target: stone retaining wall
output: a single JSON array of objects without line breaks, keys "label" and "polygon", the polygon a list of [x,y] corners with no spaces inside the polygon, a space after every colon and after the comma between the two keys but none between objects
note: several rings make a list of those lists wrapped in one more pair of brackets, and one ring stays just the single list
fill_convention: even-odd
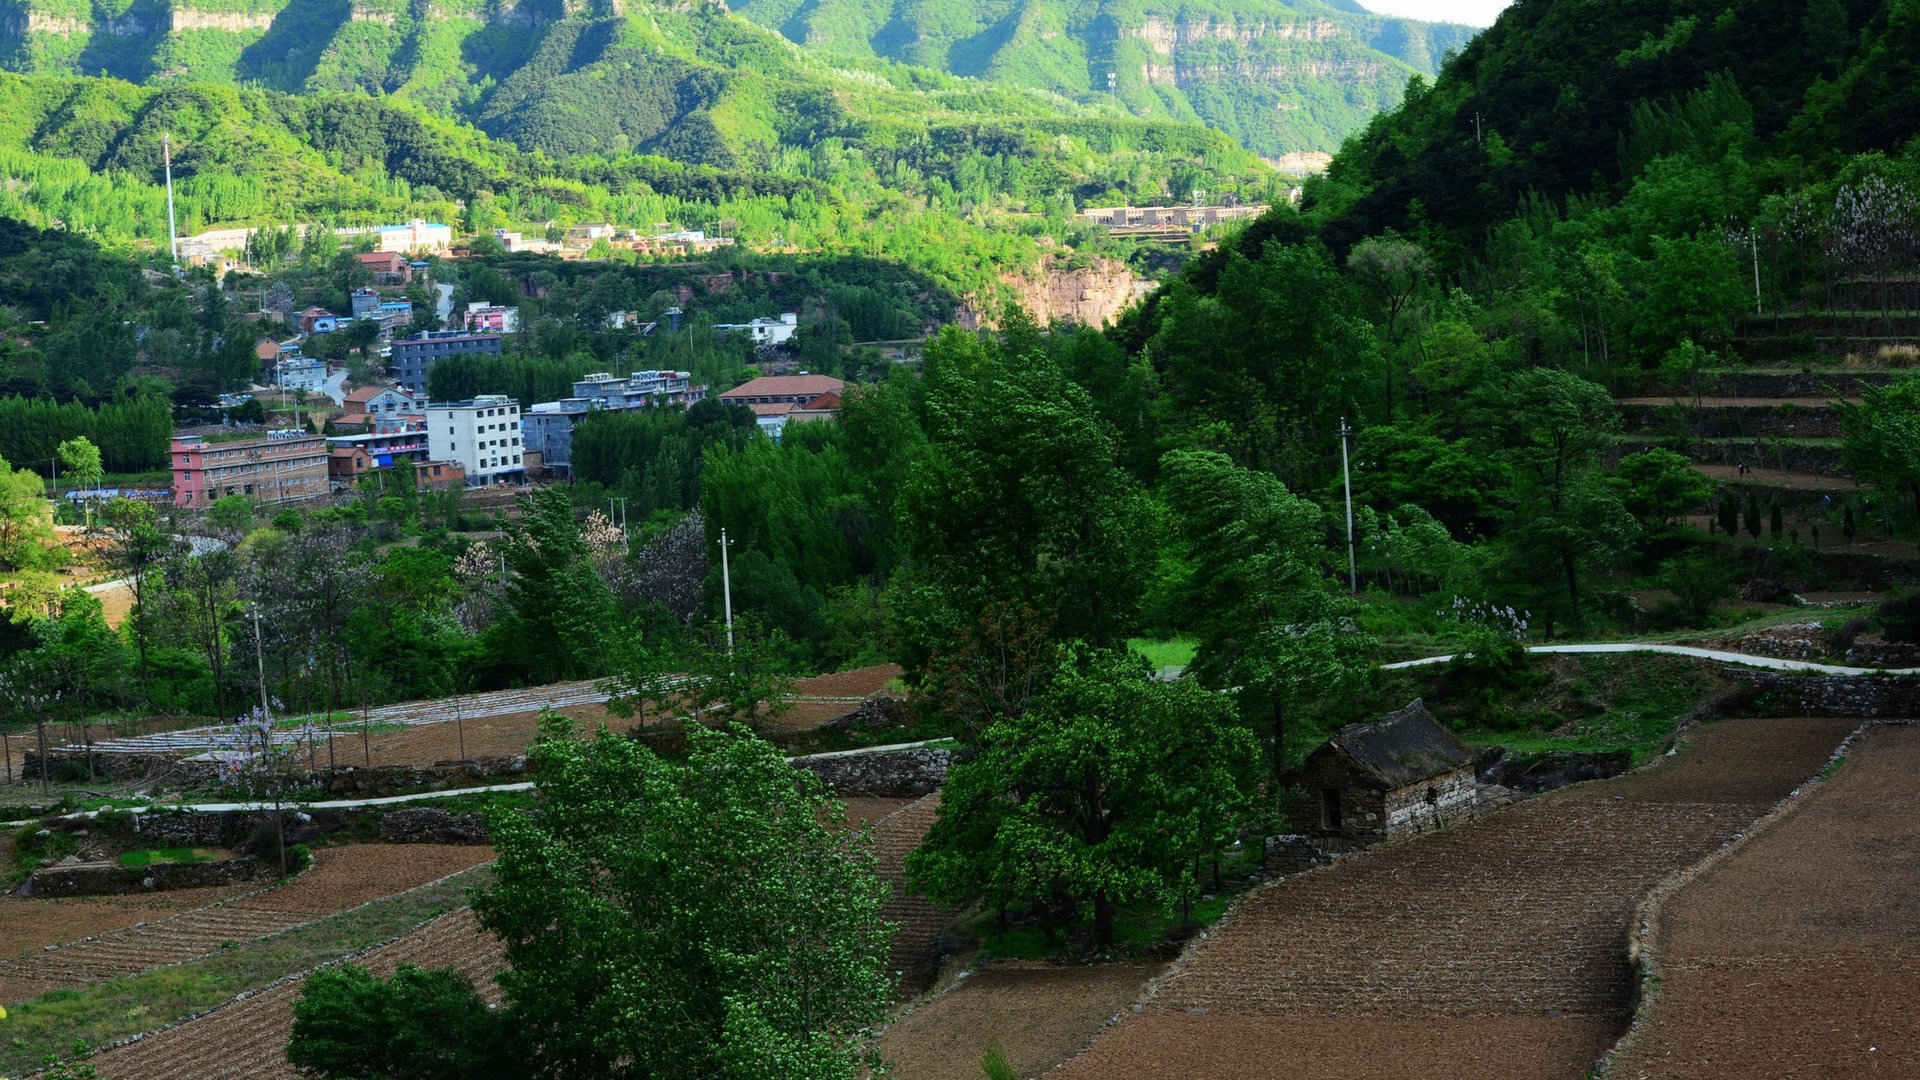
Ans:
[{"label": "stone retaining wall", "polygon": [[1870,676],[1848,677],[1729,668],[1727,673],[1744,684],[1746,690],[1725,708],[1729,712],[1777,716],[1835,716],[1874,719],[1906,719],[1920,717],[1920,676]]},{"label": "stone retaining wall", "polygon": [[1619,411],[1628,430],[1666,433],[1676,420],[1690,427],[1692,436],[1703,438],[1838,438],[1841,434],[1838,412],[1827,408],[1786,404],[1774,406],[1717,406],[1692,409],[1685,406],[1637,404],[1622,404]]},{"label": "stone retaining wall", "polygon": [[268,871],[257,859],[243,857],[212,862],[179,864],[159,863],[137,868],[101,863],[49,867],[34,871],[20,890],[21,895],[42,898],[124,894],[223,885],[254,880]]},{"label": "stone retaining wall", "polygon": [[792,765],[818,775],[828,790],[840,797],[882,797],[897,798],[925,796],[941,788],[954,755],[951,750],[933,747],[917,747],[908,749],[812,756],[794,759]]}]

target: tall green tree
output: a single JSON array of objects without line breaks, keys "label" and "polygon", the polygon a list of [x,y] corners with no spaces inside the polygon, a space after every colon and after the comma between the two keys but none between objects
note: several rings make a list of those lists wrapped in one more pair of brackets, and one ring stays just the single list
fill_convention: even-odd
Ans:
[{"label": "tall green tree", "polygon": [[1920,376],[1908,375],[1887,386],[1865,389],[1860,404],[1835,403],[1843,424],[1845,460],[1850,470],[1858,477],[1890,493],[1911,499],[1918,529],[1920,525]]},{"label": "tall green tree", "polygon": [[879,1021],[891,991],[884,965],[891,928],[879,918],[885,894],[866,835],[851,828],[814,776],[789,766],[773,747],[742,729],[691,731],[687,760],[666,761],[632,739],[602,731],[589,741],[578,740],[566,718],[548,715],[532,759],[541,802],[533,814],[502,813],[495,820],[496,879],[472,901],[482,925],[504,943],[509,969],[500,975],[517,1055],[533,1077],[684,1078],[796,1076],[851,1079],[876,1062],[863,1048],[865,1029]]},{"label": "tall green tree", "polygon": [[1232,688],[1243,718],[1267,735],[1270,759],[1277,772],[1290,764],[1286,742],[1291,711],[1315,700],[1343,695],[1363,677],[1372,642],[1353,622],[1350,603],[1339,597],[1322,564],[1323,514],[1316,504],[1292,494],[1271,474],[1241,468],[1221,453],[1179,450],[1163,458],[1161,493],[1175,513],[1193,572],[1186,604],[1187,622],[1200,639],[1193,670],[1203,684],[1221,690]]},{"label": "tall green tree", "polygon": [[1199,859],[1232,840],[1253,806],[1259,756],[1253,737],[1235,719],[1228,701],[1190,680],[1158,681],[1137,655],[1072,647],[1033,706],[994,723],[980,736],[979,755],[955,765],[943,790],[941,809],[924,845],[906,860],[914,889],[958,906],[981,902],[991,910],[1033,912],[1050,931],[1084,924],[1096,946],[1112,943],[1119,910],[1139,903],[1167,912],[1192,893]]},{"label": "tall green tree", "polygon": [[[1619,424],[1618,414],[1606,390],[1567,371],[1538,367],[1482,389],[1478,396],[1479,435],[1490,451],[1510,463],[1515,478],[1509,494],[1510,513],[1503,534],[1510,556],[1510,573],[1524,591],[1534,591],[1546,617],[1549,638],[1559,623],[1580,621],[1583,600],[1582,583],[1589,573],[1615,565],[1637,536],[1637,527],[1615,490],[1598,476],[1602,451]],[[1542,585],[1542,566],[1556,567],[1562,588],[1557,591]]]},{"label": "tall green tree", "polygon": [[949,327],[928,349],[925,414],[926,446],[914,460],[895,507],[906,559],[903,599],[895,603],[904,664],[919,674],[956,631],[976,625],[994,605],[1014,604],[1038,611],[1059,636],[1105,645],[1119,641],[1132,627],[1152,553],[1149,509],[1139,486],[1117,465],[1117,443],[1087,394],[1042,354],[1003,358],[973,338]]},{"label": "tall green tree", "polygon": [[617,622],[612,594],[594,567],[593,554],[575,518],[573,505],[565,489],[548,485],[522,497],[521,517],[511,524],[500,548],[508,570],[505,616],[489,628],[489,646],[498,667],[538,683],[603,674],[608,666],[607,649]]}]

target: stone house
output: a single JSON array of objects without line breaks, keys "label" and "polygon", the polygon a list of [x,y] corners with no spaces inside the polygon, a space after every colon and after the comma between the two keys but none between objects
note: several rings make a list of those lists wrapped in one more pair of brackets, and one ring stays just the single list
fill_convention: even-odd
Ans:
[{"label": "stone house", "polygon": [[1319,815],[1319,835],[1357,841],[1370,841],[1442,827],[1448,818],[1469,812],[1476,798],[1474,753],[1433,717],[1419,699],[1379,720],[1346,725],[1307,757],[1300,770],[1301,782],[1313,793]]}]

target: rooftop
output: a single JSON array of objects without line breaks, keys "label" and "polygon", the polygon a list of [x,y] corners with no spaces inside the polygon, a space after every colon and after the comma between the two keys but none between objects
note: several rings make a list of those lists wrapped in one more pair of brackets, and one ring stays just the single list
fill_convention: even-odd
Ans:
[{"label": "rooftop", "polygon": [[1350,724],[1338,730],[1312,757],[1334,752],[1346,758],[1355,771],[1388,789],[1401,788],[1472,764],[1473,752],[1436,720],[1420,698],[1406,706],[1375,721]]},{"label": "rooftop", "polygon": [[821,375],[796,375],[792,376],[765,376],[757,378],[719,395],[722,400],[767,396],[791,396],[809,400],[830,393],[840,393],[846,384],[840,379]]}]

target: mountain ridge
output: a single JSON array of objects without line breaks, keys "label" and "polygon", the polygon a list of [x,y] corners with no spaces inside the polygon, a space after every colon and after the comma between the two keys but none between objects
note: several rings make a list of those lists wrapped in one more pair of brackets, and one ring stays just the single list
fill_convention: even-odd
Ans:
[{"label": "mountain ridge", "polygon": [[[737,132],[752,128],[766,142],[779,95],[755,80],[785,78],[805,83],[857,81],[906,89],[965,86],[1049,95],[1062,108],[1209,125],[1267,157],[1331,150],[1375,112],[1396,102],[1410,75],[1431,72],[1443,53],[1471,39],[1472,29],[1357,13],[1316,0],[996,0],[978,9],[943,6],[943,0],[893,0],[882,23],[880,0],[740,0],[731,11],[721,0],[653,4],[624,0],[528,0],[514,5],[448,0],[0,0],[0,69],[26,73],[106,74],[137,83],[184,81],[251,84],[291,93],[344,90],[407,96],[520,144],[559,154],[649,148],[724,167],[739,162]],[[553,116],[578,114],[606,92],[602,81],[643,96],[649,122],[625,121],[555,140]],[[1113,94],[1093,83],[1114,71]],[[685,130],[658,144],[689,113]],[[982,103],[1005,109],[1010,99],[993,97]]]}]

